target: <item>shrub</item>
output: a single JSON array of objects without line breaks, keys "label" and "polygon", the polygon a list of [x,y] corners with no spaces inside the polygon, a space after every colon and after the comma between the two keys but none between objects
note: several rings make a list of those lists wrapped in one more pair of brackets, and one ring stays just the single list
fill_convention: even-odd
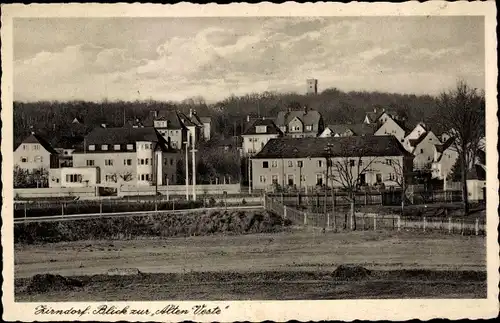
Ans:
[{"label": "shrub", "polygon": [[242,205],[246,205],[247,203],[247,202],[244,198],[242,201]]}]

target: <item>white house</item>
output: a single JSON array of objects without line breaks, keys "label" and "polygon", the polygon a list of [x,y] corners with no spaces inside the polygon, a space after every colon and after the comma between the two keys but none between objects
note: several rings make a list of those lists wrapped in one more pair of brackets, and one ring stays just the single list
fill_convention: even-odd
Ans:
[{"label": "white house", "polygon": [[455,164],[458,157],[458,153],[456,149],[453,144],[454,142],[454,138],[450,138],[442,144],[436,144],[434,147],[434,159],[432,165],[432,177],[436,178],[441,180],[451,175],[452,169]]},{"label": "white house", "polygon": [[283,136],[282,132],[276,125],[272,120],[266,119],[256,119],[251,125],[242,135],[243,140],[242,145],[242,154],[245,156],[252,156],[261,151],[261,150],[267,143],[271,139]]},{"label": "white house", "polygon": [[396,120],[391,117],[391,116],[384,112],[380,118],[381,126],[376,130],[374,134],[378,136],[392,135],[398,139],[402,143],[404,143],[404,139],[407,131],[403,124]]},{"label": "white house", "polygon": [[435,154],[435,145],[441,143],[435,134],[431,130],[421,134],[418,138],[409,140],[410,151],[414,156],[414,169],[423,169],[427,168],[431,169]]},{"label": "white house", "polygon": [[422,123],[418,123],[412,131],[411,131],[407,134],[406,135],[404,139],[403,146],[409,151],[413,150],[410,144],[410,140],[414,140],[419,138],[423,133],[427,132],[426,126]]}]

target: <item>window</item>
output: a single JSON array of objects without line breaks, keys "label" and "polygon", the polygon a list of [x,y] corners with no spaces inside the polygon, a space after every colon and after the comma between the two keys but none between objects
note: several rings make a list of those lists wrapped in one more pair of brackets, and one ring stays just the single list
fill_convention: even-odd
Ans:
[{"label": "window", "polygon": [[170,165],[173,165],[174,163],[174,158],[170,158]]},{"label": "window", "polygon": [[67,174],[66,177],[66,182],[73,183],[82,182],[82,175],[80,174]]},{"label": "window", "polygon": [[138,165],[144,165],[144,159],[138,159],[137,161]]},{"label": "window", "polygon": [[355,161],[354,160],[350,160],[349,163],[350,167],[354,167],[355,165]]},{"label": "window", "polygon": [[420,153],[423,153],[423,149],[420,149]]},{"label": "window", "polygon": [[114,182],[115,180],[115,176],[113,175],[106,175],[105,177],[105,181],[108,182]]},{"label": "window", "polygon": [[300,178],[301,176],[300,181],[302,182],[306,181],[306,179],[305,175],[301,175]]},{"label": "window", "polygon": [[272,167],[277,167],[277,163],[278,164],[276,160],[275,160],[273,161],[272,162]]},{"label": "window", "polygon": [[392,165],[392,160],[390,159],[386,159],[386,164],[388,165]]},{"label": "window", "polygon": [[321,168],[322,166],[323,168],[322,164],[322,160],[318,160],[317,162],[317,166]]},{"label": "window", "polygon": [[260,183],[265,183],[266,181],[266,176],[262,175],[260,175],[259,179]]},{"label": "window", "polygon": [[323,174],[316,174],[316,185],[321,186],[323,185]]},{"label": "window", "polygon": [[95,145],[89,145],[89,149],[90,151],[94,151],[95,149]]},{"label": "window", "polygon": [[133,150],[133,144],[127,144],[127,150]]},{"label": "window", "polygon": [[94,160],[86,160],[86,165],[91,167],[95,165],[95,164]]},{"label": "window", "polygon": [[382,181],[382,175],[380,174],[376,174],[376,181],[377,183],[381,183]]},{"label": "window", "polygon": [[34,145],[33,149],[35,150],[39,150],[40,149],[40,145],[36,144],[37,145]]},{"label": "window", "polygon": [[113,166],[113,160],[111,159],[106,159],[105,162],[105,166]]},{"label": "window", "polygon": [[27,145],[23,145],[23,150],[26,150],[27,149]]},{"label": "window", "polygon": [[268,161],[263,161],[263,168],[268,168],[269,164],[268,166]]},{"label": "window", "polygon": [[150,181],[151,179],[151,174],[146,174],[146,181]]},{"label": "window", "polygon": [[297,161],[297,167],[303,167],[303,162],[301,161]]},{"label": "window", "polygon": [[272,175],[272,182],[273,184],[277,184],[278,182],[278,175]]},{"label": "window", "polygon": [[35,156],[34,158],[34,162],[42,162],[43,160],[42,156]]},{"label": "window", "polygon": [[130,166],[131,164],[132,166],[132,159],[125,159],[124,161],[124,165]]},{"label": "window", "polygon": [[312,131],[312,126],[311,125],[307,125],[306,127],[306,131]]},{"label": "window", "polygon": [[293,161],[288,161],[288,167],[293,167]]},{"label": "window", "polygon": [[101,145],[101,150],[106,151],[108,150],[108,145]]},{"label": "window", "polygon": [[288,177],[288,184],[289,186],[293,186],[294,184],[294,176],[293,174],[289,174]]},{"label": "window", "polygon": [[358,165],[361,167],[363,165],[363,161],[361,160],[359,160]]},{"label": "window", "polygon": [[267,126],[265,125],[259,125],[261,126],[256,126],[256,133],[266,133],[267,131]]},{"label": "window", "polygon": [[21,162],[23,163],[27,163],[28,162],[28,158],[26,157],[21,157]]},{"label": "window", "polygon": [[115,144],[114,146],[114,150],[115,150],[119,151],[121,148],[122,147],[118,144]]},{"label": "window", "polygon": [[168,158],[164,158],[163,163],[165,166],[168,164]]}]

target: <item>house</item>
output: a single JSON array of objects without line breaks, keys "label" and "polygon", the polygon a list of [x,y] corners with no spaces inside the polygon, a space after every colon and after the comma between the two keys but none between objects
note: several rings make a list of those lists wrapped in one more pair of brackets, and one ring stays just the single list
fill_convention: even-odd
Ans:
[{"label": "house", "polygon": [[393,117],[385,112],[383,112],[378,121],[380,125],[374,134],[383,136],[388,135],[392,135],[396,137],[401,143],[404,143],[405,135],[407,134],[407,130],[403,122]]},{"label": "house", "polygon": [[19,167],[21,169],[30,172],[41,169],[48,170],[51,168],[55,168],[59,167],[59,154],[46,140],[36,133],[32,132],[28,137],[24,139],[18,147],[14,151],[14,165]]},{"label": "house", "polygon": [[409,139],[409,145],[410,151],[414,156],[414,169],[418,170],[431,169],[434,160],[435,150],[435,144],[440,145],[441,143],[435,134],[431,131],[428,131],[421,134],[418,138],[414,139]]},{"label": "house", "polygon": [[250,125],[242,135],[243,140],[242,145],[242,156],[252,156],[261,151],[261,150],[267,143],[270,139],[277,138],[283,136],[283,133],[272,120],[266,119],[257,119]]},{"label": "house", "polygon": [[202,130],[202,125],[194,121],[183,113],[181,112],[177,112],[178,115],[181,121],[188,131],[188,135],[187,140],[189,146],[196,146],[197,142],[199,142],[201,138]]},{"label": "house", "polygon": [[467,184],[468,196],[468,200],[472,202],[482,201],[486,201],[486,172],[485,168],[481,165],[476,164],[468,171],[466,180]]},{"label": "house", "polygon": [[189,117],[191,121],[201,128],[201,138],[205,141],[207,141],[211,139],[211,118],[209,117],[200,117],[195,110],[191,109],[189,111]]},{"label": "house", "polygon": [[[308,187],[321,186],[326,184],[330,187],[342,188],[341,176],[339,169],[333,165],[347,164],[354,179],[359,179],[359,185],[374,185],[383,184],[387,186],[396,186],[399,177],[408,173],[412,166],[413,156],[405,150],[397,139],[392,136],[352,136],[348,137],[307,138],[298,139],[286,137],[271,139],[258,154],[251,158],[252,184],[252,189],[268,189],[274,185],[279,185],[283,187]],[[331,177],[327,184],[326,180],[327,170]],[[328,156],[325,152],[326,147],[331,147]],[[327,168],[327,158],[331,167]]]},{"label": "house", "polygon": [[49,187],[53,188],[62,187],[94,187],[100,183],[100,169],[97,167],[63,167],[55,169],[49,169]]},{"label": "house", "polygon": [[323,138],[326,137],[335,137],[356,136],[373,135],[376,129],[375,124],[367,124],[363,123],[361,124],[347,124],[327,125],[323,131],[319,136]]},{"label": "house", "polygon": [[410,144],[410,140],[418,139],[422,134],[428,131],[427,127],[423,123],[419,122],[408,134],[407,133],[404,139],[403,146],[409,151],[413,150]]},{"label": "house", "polygon": [[144,122],[145,127],[155,127],[158,131],[169,144],[172,148],[177,149],[183,149],[183,148],[188,140],[188,129],[181,120],[179,115],[176,111],[170,110],[163,110],[159,111],[150,111],[148,118]]},{"label": "house", "polygon": [[322,115],[317,111],[308,109],[306,106],[301,110],[293,110],[289,109],[286,111],[280,111],[276,119],[276,124],[286,137],[287,136],[297,138],[312,137],[316,137],[322,133],[324,129],[324,121]]},{"label": "house", "polygon": [[167,180],[173,183],[177,181],[176,176],[177,161],[180,157],[180,153],[171,147],[158,130],[152,127],[134,128],[123,127],[119,128],[96,128],[85,137],[83,149],[73,152],[73,164],[75,169],[73,175],[83,175],[79,176],[74,176],[73,181],[80,181],[84,174],[77,171],[81,170],[89,173],[88,168],[96,167],[98,174],[96,182],[103,186],[109,186],[128,185],[132,186],[141,185],[163,185]]},{"label": "house", "polygon": [[453,168],[458,158],[458,152],[453,144],[455,140],[452,136],[446,140],[443,144],[434,144],[434,153],[433,162],[431,168],[432,174],[432,178],[436,178],[442,180],[446,177],[450,176]]},{"label": "house", "polygon": [[68,135],[63,135],[59,137],[54,137],[52,141],[51,146],[55,148],[53,149],[58,152],[59,160],[59,167],[73,167],[73,152],[77,149],[82,147],[84,139],[84,135],[74,134],[75,135],[70,134]]}]

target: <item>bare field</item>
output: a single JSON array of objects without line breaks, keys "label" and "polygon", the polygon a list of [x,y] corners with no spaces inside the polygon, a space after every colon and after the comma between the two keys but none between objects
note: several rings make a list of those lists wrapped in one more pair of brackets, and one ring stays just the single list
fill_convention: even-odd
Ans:
[{"label": "bare field", "polygon": [[486,253],[485,246],[485,237],[450,235],[434,233],[386,232],[365,231],[344,233],[295,232],[230,236],[205,236],[181,238],[155,239],[150,238],[121,241],[88,241],[53,243],[37,245],[15,245],[15,278],[27,277],[43,273],[61,274],[67,276],[101,274],[112,268],[136,268],[145,273],[152,272],[161,273],[201,271],[232,271],[236,272],[274,270],[314,270],[334,268],[340,264],[355,264],[374,269],[412,269],[485,270]]},{"label": "bare field", "polygon": [[[21,301],[104,300],[219,299],[326,299],[351,298],[468,298],[485,297],[486,287],[485,279],[469,278],[468,273],[485,276],[485,236],[465,236],[428,233],[366,231],[345,233],[297,232],[224,236],[205,236],[182,238],[66,242],[35,245],[15,245],[16,300]],[[26,287],[31,277],[44,273],[58,274],[67,277],[78,277],[89,280],[83,289],[72,290],[51,290],[41,293],[27,293]],[[340,265],[358,265],[375,272],[369,278],[349,281],[329,280],[329,275]],[[142,274],[129,277],[105,275],[111,268],[138,268]],[[429,274],[403,275],[397,272],[421,270]]]}]

